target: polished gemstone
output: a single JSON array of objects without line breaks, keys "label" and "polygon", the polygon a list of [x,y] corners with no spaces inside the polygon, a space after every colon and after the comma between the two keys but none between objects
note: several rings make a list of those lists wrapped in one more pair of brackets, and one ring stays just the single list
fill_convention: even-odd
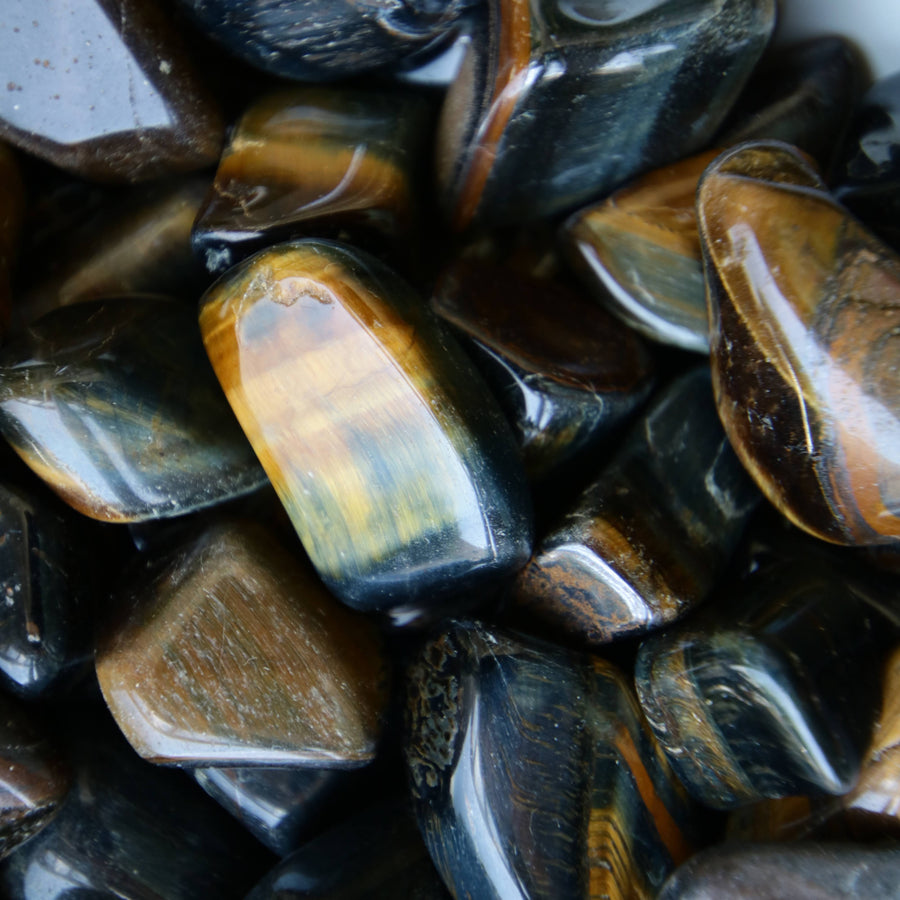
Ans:
[{"label": "polished gemstone", "polygon": [[846,573],[817,548],[802,556],[756,562],[757,569],[741,583],[724,585],[707,610],[683,624],[645,642],[637,657],[636,683],[643,710],[679,776],[692,795],[712,807],[726,809],[757,800],[801,794],[843,794],[854,786],[879,702],[877,664],[899,632],[896,586]]},{"label": "polished gemstone", "polygon": [[186,513],[250,491],[266,483],[264,475],[225,400],[204,355],[193,311],[166,299],[133,297],[77,304],[50,312],[0,352],[0,431],[30,467],[73,507],[96,519],[119,522],[159,518]]},{"label": "polished gemstone", "polygon": [[845,843],[776,845],[770,844],[728,844],[705,851],[690,860],[667,881],[658,900],[834,900],[897,900],[900,896],[900,848],[890,845],[874,848]]},{"label": "polished gemstone", "polygon": [[410,672],[408,687],[409,730],[406,753],[420,826],[435,864],[455,897],[504,898],[652,897],[670,870],[691,854],[694,829],[690,804],[645,725],[627,680],[611,664],[550,646],[526,641],[475,623],[456,623],[426,645]]},{"label": "polished gemstone", "polygon": [[0,27],[8,84],[0,96],[0,135],[21,148],[88,179],[112,182],[134,182],[201,168],[216,162],[224,129],[219,115],[187,56],[176,28],[158,5],[150,0],[31,0],[27,5],[6,3]]},{"label": "polished gemstone", "polygon": [[356,773],[333,769],[298,767],[283,768],[264,766],[234,768],[222,767],[204,767],[193,770],[194,778],[205,791],[240,821],[242,825],[262,843],[282,858],[295,850],[316,828],[342,788],[346,788]]},{"label": "polished gemstone", "polygon": [[304,0],[303,4],[287,3],[282,0],[180,0],[181,4],[192,13],[204,30],[231,51],[253,65],[279,76],[306,81],[322,81],[345,78],[395,64],[405,56],[439,49],[443,41],[453,35],[458,17],[476,0],[404,0],[400,3],[377,0]]},{"label": "polished gemstone", "polygon": [[517,579],[513,599],[518,610],[585,645],[596,645],[653,630],[679,618],[708,594],[738,541],[759,496],[730,447],[716,415],[708,372],[704,367],[684,375],[659,396],[612,459],[553,529],[542,538],[530,562]]},{"label": "polished gemstone", "polygon": [[695,196],[699,177],[718,154],[715,150],[695,155],[651,172],[612,194],[609,198],[572,216],[564,227],[564,240],[575,267],[595,298],[631,326],[652,339],[704,354],[709,350],[706,293],[695,211]]},{"label": "polished gemstone", "polygon": [[10,283],[19,241],[19,236],[25,211],[25,196],[20,171],[13,152],[4,145],[0,143],[0,338],[4,335],[8,327],[11,313],[11,288]]},{"label": "polished gemstone", "polygon": [[414,610],[451,596],[469,599],[475,589],[492,585],[522,567],[530,551],[530,511],[523,473],[509,429],[473,367],[407,285],[375,259],[352,248],[328,241],[297,241],[259,253],[221,278],[202,300],[201,325],[210,358],[227,395],[319,573],[336,595],[351,605],[366,609]]},{"label": "polished gemstone", "polygon": [[80,540],[85,531],[45,499],[5,485],[0,485],[0,677],[9,691],[31,699],[56,688],[64,687],[90,666],[92,653],[88,601],[90,584],[81,564],[87,541]]},{"label": "polished gemstone", "polygon": [[4,697],[0,697],[0,858],[5,857],[23,842],[46,826],[58,812],[70,785],[70,774],[59,751],[45,735],[32,711]]},{"label": "polished gemstone", "polygon": [[429,857],[406,804],[395,802],[371,807],[309,842],[275,867],[248,895],[247,900],[380,900],[446,900],[448,895]]},{"label": "polished gemstone", "polygon": [[420,162],[427,129],[427,107],[420,97],[348,89],[306,88],[269,95],[257,101],[240,119],[222,156],[214,182],[204,202],[193,230],[193,247],[209,271],[221,272],[259,248],[294,237],[310,236],[339,238],[383,252],[410,242],[416,202],[414,174]]},{"label": "polished gemstone", "polygon": [[311,765],[347,767],[361,766],[373,758],[387,695],[387,671],[375,627],[328,595],[310,567],[280,547],[268,532],[250,523],[231,522],[214,525],[174,554],[151,584],[137,583],[121,620],[111,624],[97,651],[97,677],[113,716],[138,754],[152,761],[196,765]]},{"label": "polished gemstone", "polygon": [[80,704],[59,715],[66,719],[65,744],[74,772],[73,785],[59,813],[42,831],[13,853],[0,869],[0,894],[10,900],[114,898],[121,900],[197,900],[201,897],[222,900],[240,900],[253,883],[269,856],[222,810],[183,774],[144,763],[131,751],[105,717],[98,717],[93,709]]},{"label": "polished gemstone", "polygon": [[531,477],[541,477],[610,436],[645,400],[652,384],[653,364],[641,339],[562,281],[534,276],[498,262],[463,258],[450,265],[441,275],[432,297],[433,310],[462,336],[510,420]]},{"label": "polished gemstone", "polygon": [[46,262],[35,274],[34,280],[16,299],[14,321],[20,325],[33,322],[54,308],[97,298],[148,293],[194,298],[205,285],[202,280],[203,270],[193,257],[190,244],[190,231],[208,184],[207,177],[195,176],[170,183],[130,189],[105,203],[83,224],[57,237],[51,254],[45,249],[42,255]]},{"label": "polished gemstone", "polygon": [[698,189],[698,216],[709,284],[712,364],[718,411],[734,448],[769,500],[794,523],[829,542],[858,545],[896,542],[900,536],[900,465],[894,453],[900,434],[900,259],[831,198],[805,157],[785,144],[763,143],[743,145],[723,155],[707,171]]},{"label": "polished gemstone", "polygon": [[845,157],[837,175],[836,196],[871,228],[889,242],[895,249],[900,250],[900,151],[900,72],[877,81],[865,95],[856,113],[846,145]]},{"label": "polished gemstone", "polygon": [[644,0],[638,3],[575,4],[561,0],[489,0],[490,28],[486,38],[474,41],[446,98],[439,136],[439,178],[454,225],[515,223],[568,211],[611,190],[632,176],[699,150],[712,137],[758,59],[774,25],[773,0],[693,0],[688,15],[681,0]]}]

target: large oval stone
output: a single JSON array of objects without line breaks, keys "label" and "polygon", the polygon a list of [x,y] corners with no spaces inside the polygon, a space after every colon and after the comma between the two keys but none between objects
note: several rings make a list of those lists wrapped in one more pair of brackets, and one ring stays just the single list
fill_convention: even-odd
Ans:
[{"label": "large oval stone", "polygon": [[530,512],[522,468],[506,423],[471,364],[403,282],[375,259],[338,243],[310,240],[281,245],[252,257],[213,286],[202,301],[201,325],[210,359],[236,413],[325,583],[348,604],[365,609],[429,604],[449,594],[463,595],[512,573],[525,563],[530,547]]},{"label": "large oval stone", "polygon": [[738,455],[769,499],[797,525],[822,538],[842,544],[880,544],[900,540],[900,463],[896,451],[900,437],[900,259],[832,199],[805,156],[783,143],[764,142],[742,146],[721,156],[707,171],[698,188],[698,218],[708,279],[713,377],[719,414]]}]

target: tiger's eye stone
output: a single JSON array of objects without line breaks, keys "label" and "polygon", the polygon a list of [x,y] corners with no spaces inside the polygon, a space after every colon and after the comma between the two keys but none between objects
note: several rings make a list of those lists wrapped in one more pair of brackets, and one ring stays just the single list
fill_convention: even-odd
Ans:
[{"label": "tiger's eye stone", "polygon": [[659,627],[680,617],[708,594],[734,549],[759,496],[731,449],[715,413],[707,370],[698,369],[682,377],[661,395],[638,423],[614,458],[577,500],[559,524],[544,537],[514,586],[514,603],[518,610],[585,645],[598,645]]},{"label": "tiger's eye stone", "polygon": [[453,35],[458,17],[476,0],[405,0],[401,3],[386,3],[382,0],[305,0],[301,5],[275,0],[180,0],[181,4],[194,16],[205,32],[252,65],[278,76],[305,81],[326,81],[350,77],[395,64],[405,56],[439,49],[444,40]]},{"label": "tiger's eye stone", "polygon": [[57,238],[52,255],[44,251],[43,258],[51,256],[33,283],[16,298],[14,319],[20,325],[33,322],[55,308],[98,298],[148,293],[195,297],[204,286],[201,266],[194,260],[190,243],[191,228],[208,185],[207,177],[191,177],[164,186],[156,182],[152,187],[134,188],[103,205],[83,224]]},{"label": "tiger's eye stone", "polygon": [[25,210],[25,201],[24,190],[18,165],[11,150],[0,143],[0,338],[5,333],[10,321],[11,309],[10,280]]},{"label": "tiger's eye stone", "polygon": [[709,287],[712,365],[719,415],[738,455],[771,502],[794,523],[825,540],[846,544],[892,543],[900,539],[900,465],[893,450],[900,438],[900,258],[867,231],[829,196],[805,157],[785,144],[762,143],[745,145],[723,154],[707,171],[698,188],[698,216]]},{"label": "tiger's eye stone", "polygon": [[514,573],[527,560],[531,538],[530,509],[521,465],[509,429],[472,366],[406,284],[376,260],[352,248],[325,241],[298,241],[261,252],[230,272],[203,297],[200,320],[208,352],[223,387],[321,577],[337,597],[358,608],[406,610],[435,604],[441,597],[464,596]]},{"label": "tiger's eye stone", "polygon": [[134,182],[201,168],[216,162],[224,129],[220,116],[188,59],[175,29],[159,5],[147,0],[32,0],[28,5],[6,4],[0,28],[0,39],[4,48],[4,68],[10,79],[0,97],[0,136],[30,153],[88,179],[109,182]]},{"label": "tiger's eye stone", "polygon": [[0,485],[0,675],[7,689],[23,697],[34,698],[75,679],[91,662],[90,615],[85,601],[89,593],[81,561],[88,542],[80,540],[84,529],[77,529],[47,502],[33,495],[6,485]]},{"label": "tiger's eye stone", "polygon": [[409,238],[415,207],[414,171],[426,136],[427,108],[420,97],[344,89],[310,88],[272,94],[256,102],[241,118],[221,159],[214,182],[197,217],[192,238],[194,249],[210,272],[221,272],[260,247],[293,237],[311,236],[347,239],[384,251]]},{"label": "tiger's eye stone", "polygon": [[406,752],[420,827],[439,872],[455,897],[506,898],[653,897],[669,871],[692,852],[695,830],[690,804],[645,725],[626,679],[608,662],[576,655],[554,646],[528,642],[475,623],[457,623],[427,645],[410,671],[408,686],[409,733]]},{"label": "tiger's eye stone", "polygon": [[56,748],[42,732],[29,709],[14,703],[6,697],[0,697],[0,858],[5,857],[26,840],[46,826],[58,812],[70,785],[70,775]]},{"label": "tiger's eye stone", "polygon": [[657,169],[617,191],[602,202],[576,213],[564,226],[563,238],[575,268],[595,298],[628,324],[652,339],[699,353],[709,353],[706,293],[695,211],[695,198],[698,180],[707,166],[719,155],[718,149],[688,157],[671,165]]},{"label": "tiger's eye stone", "polygon": [[308,843],[285,859],[255,887],[245,900],[406,900],[446,900],[449,896],[427,854],[413,817],[405,804],[397,802],[373,807],[336,826]]},{"label": "tiger's eye stone", "polygon": [[160,298],[133,297],[83,303],[50,312],[0,352],[0,431],[26,463],[70,505],[93,518],[115,522],[144,520],[183,514],[252,491],[266,482],[264,475],[225,400],[206,359],[192,311]]},{"label": "tiger's eye stone", "polygon": [[741,584],[727,586],[703,614],[644,643],[638,654],[635,679],[642,707],[681,780],[695,798],[715,808],[727,809],[756,800],[802,794],[843,794],[854,786],[877,708],[878,674],[875,665],[899,633],[896,586],[867,580],[839,569],[822,553],[763,564]]},{"label": "tiger's eye stone", "polygon": [[510,265],[463,258],[444,270],[431,298],[435,312],[467,341],[477,364],[494,390],[512,425],[530,475],[539,478],[606,437],[644,402],[650,390],[653,370],[651,358],[641,339],[561,281],[537,278],[514,270]]},{"label": "tiger's eye stone", "polygon": [[447,96],[440,126],[438,173],[455,228],[463,229],[471,223],[508,224],[559,214],[606,193],[639,172],[673,161],[697,150],[710,139],[757,61],[774,25],[774,2],[763,0],[694,0],[687,16],[680,0],[643,0],[637,3],[572,4],[561,0],[489,0],[490,27],[487,39],[474,41]]},{"label": "tiger's eye stone", "polygon": [[666,883],[657,900],[763,900],[869,900],[895,900],[900,896],[900,849],[890,845],[874,848],[842,843],[777,845],[763,844],[734,844],[728,843],[702,852],[687,862]]},{"label": "tiger's eye stone", "polygon": [[306,765],[356,767],[372,760],[386,701],[387,673],[375,627],[331,598],[311,570],[278,546],[264,530],[248,523],[227,523],[213,526],[175,554],[158,577],[146,588],[136,587],[124,620],[111,625],[97,652],[97,676],[107,704],[132,746],[150,761],[200,765]]}]

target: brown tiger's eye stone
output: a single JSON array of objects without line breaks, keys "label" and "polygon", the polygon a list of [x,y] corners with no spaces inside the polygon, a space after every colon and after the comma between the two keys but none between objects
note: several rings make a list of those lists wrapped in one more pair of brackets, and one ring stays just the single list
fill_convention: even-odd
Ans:
[{"label": "brown tiger's eye stone", "polygon": [[97,652],[97,675],[107,704],[132,746],[150,761],[199,765],[296,764],[343,767],[360,766],[372,759],[387,695],[387,674],[375,628],[329,596],[313,572],[276,544],[264,530],[251,524],[227,523],[214,526],[174,556],[163,573],[145,589],[137,588],[124,621],[111,626]]},{"label": "brown tiger's eye stone", "polygon": [[137,182],[176,172],[191,171],[216,162],[224,124],[183,49],[176,30],[157,4],[143,0],[35,0],[26,5],[7,5],[0,27],[0,36],[4,49],[4,70],[11,77],[0,97],[0,137],[62,168],[94,181]]},{"label": "brown tiger's eye stone", "polygon": [[886,544],[900,539],[900,463],[896,451],[900,437],[900,259],[830,198],[806,157],[786,144],[764,142],[741,146],[723,155],[707,171],[698,189],[698,215],[709,287],[712,363],[719,415],[740,458],[769,499],[796,524],[820,538],[843,544]]},{"label": "brown tiger's eye stone", "polygon": [[398,277],[371,256],[336,243],[310,240],[281,245],[258,254],[231,271],[204,295],[200,319],[207,350],[226,393],[321,577],[343,601],[363,609],[404,608],[433,605],[441,597],[466,595],[515,572],[528,558],[531,536],[530,509],[522,468],[508,427],[469,360],[449,340],[427,308]]},{"label": "brown tiger's eye stone", "polygon": [[648,350],[638,336],[562,282],[517,272],[512,266],[464,258],[444,270],[431,299],[434,310],[469,342],[473,355],[513,425],[529,474],[538,478],[603,439],[641,405],[651,388],[653,366]]},{"label": "brown tiger's eye stone", "polygon": [[426,134],[427,107],[420,97],[344,89],[309,88],[270,95],[256,102],[241,118],[220,161],[215,180],[198,215],[193,231],[193,247],[210,272],[221,272],[263,246],[293,237],[309,236],[342,238],[377,251],[396,249],[402,237],[409,241],[415,203],[414,172]]}]

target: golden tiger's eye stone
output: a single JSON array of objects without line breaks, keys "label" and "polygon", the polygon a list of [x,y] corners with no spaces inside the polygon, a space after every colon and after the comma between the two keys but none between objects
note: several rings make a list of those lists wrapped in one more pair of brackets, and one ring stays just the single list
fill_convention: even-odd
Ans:
[{"label": "golden tiger's eye stone", "polygon": [[310,240],[281,245],[252,257],[213,286],[202,301],[201,325],[209,356],[228,397],[321,577],[342,600],[360,608],[409,608],[455,594],[463,596],[515,572],[528,558],[531,537],[530,508],[521,467],[509,429],[468,359],[441,330],[426,307],[399,278],[372,257],[336,243]]},{"label": "golden tiger's eye stone", "polygon": [[295,764],[342,767],[360,766],[373,758],[387,693],[387,675],[375,627],[331,598],[313,573],[275,543],[263,529],[251,524],[227,523],[214,526],[171,559],[162,574],[146,588],[137,588],[123,622],[111,626],[97,651],[97,676],[107,704],[132,746],[150,761],[198,765]]},{"label": "golden tiger's eye stone", "polygon": [[719,414],[735,450],[768,498],[793,522],[818,537],[837,543],[858,545],[896,542],[900,536],[900,461],[895,450],[900,442],[900,259],[830,198],[805,156],[787,145],[762,141],[730,150],[709,168],[698,189],[698,216],[709,287],[712,365]]},{"label": "golden tiger's eye stone", "polygon": [[408,243],[415,207],[414,173],[427,131],[427,107],[421,97],[345,89],[305,88],[273,94],[257,101],[241,118],[222,157],[213,184],[198,214],[192,237],[194,249],[211,272],[221,272],[259,248],[292,237],[312,236],[348,239],[380,252],[398,249],[401,237]]}]

